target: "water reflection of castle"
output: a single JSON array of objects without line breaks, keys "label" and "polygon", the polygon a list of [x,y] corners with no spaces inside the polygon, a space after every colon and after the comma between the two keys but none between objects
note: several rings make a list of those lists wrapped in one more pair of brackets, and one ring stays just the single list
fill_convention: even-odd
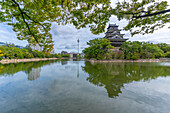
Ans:
[{"label": "water reflection of castle", "polygon": [[170,75],[170,71],[168,66],[164,66],[157,63],[115,63],[117,62],[111,63],[97,63],[85,62],[85,66],[82,66],[83,71],[89,74],[89,75],[86,80],[93,84],[98,86],[101,87],[101,86],[105,88],[108,94],[108,97],[113,98],[117,97],[118,95],[122,93],[122,89],[125,85],[133,82],[136,81],[136,82],[141,81],[149,81],[153,79],[157,79],[159,77],[166,77]]},{"label": "water reflection of castle", "polygon": [[34,80],[40,77],[41,68],[32,68],[32,69],[28,74],[28,80]]}]

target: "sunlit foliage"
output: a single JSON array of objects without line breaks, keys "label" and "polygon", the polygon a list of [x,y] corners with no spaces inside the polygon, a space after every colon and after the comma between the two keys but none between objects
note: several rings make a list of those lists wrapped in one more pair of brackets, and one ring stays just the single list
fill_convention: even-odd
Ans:
[{"label": "sunlit foliage", "polygon": [[83,0],[79,1],[75,0],[2,0],[0,3],[1,8],[0,13],[0,22],[5,22],[12,26],[14,31],[17,33],[17,38],[20,40],[26,40],[30,43],[34,45],[38,44],[43,47],[44,51],[48,52],[52,50],[53,48],[53,43],[52,36],[50,32],[51,28],[51,22],[56,22],[56,23],[65,25],[66,24],[72,24],[78,29],[88,26],[89,26],[92,32],[92,33],[97,34],[103,32],[106,24],[108,22],[112,12],[112,9],[110,5],[110,1],[108,0]]},{"label": "sunlit foliage", "polygon": [[112,49],[115,47],[111,46],[111,43],[108,39],[102,38],[98,39],[95,39],[91,40],[86,44],[90,46],[89,47],[84,49],[83,52],[84,54],[85,52],[85,58],[89,59],[94,58],[99,60],[102,59],[108,59],[110,51],[110,49]]},{"label": "sunlit foliage", "polygon": [[132,42],[128,41],[130,42],[125,42],[121,45],[120,50],[124,52],[124,59],[131,59],[135,60],[140,59],[149,59],[160,58],[164,56],[164,52],[155,44],[154,44],[147,42],[137,42],[139,41]]}]

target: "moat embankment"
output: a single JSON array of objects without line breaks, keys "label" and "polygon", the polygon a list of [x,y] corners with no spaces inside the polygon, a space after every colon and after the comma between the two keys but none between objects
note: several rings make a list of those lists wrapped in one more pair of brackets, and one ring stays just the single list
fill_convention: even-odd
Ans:
[{"label": "moat embankment", "polygon": [[4,59],[0,61],[0,63],[5,64],[13,63],[26,62],[30,62],[43,61],[51,60],[64,59],[69,59],[67,58],[32,58],[30,59]]},{"label": "moat embankment", "polygon": [[160,59],[146,59],[132,60],[125,60],[119,59],[105,60],[87,60],[85,61],[94,62],[170,62],[170,58],[162,58]]}]

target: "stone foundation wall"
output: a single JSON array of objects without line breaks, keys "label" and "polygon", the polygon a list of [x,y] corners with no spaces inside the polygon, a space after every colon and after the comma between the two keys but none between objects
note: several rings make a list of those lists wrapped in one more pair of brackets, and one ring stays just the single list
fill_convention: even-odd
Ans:
[{"label": "stone foundation wall", "polygon": [[0,63],[5,64],[12,63],[25,62],[39,61],[53,60],[60,59],[62,58],[33,58],[31,59],[4,59],[0,61]]},{"label": "stone foundation wall", "polygon": [[170,58],[163,58],[161,59],[146,59],[132,60],[121,60],[117,59],[109,60],[87,60],[85,61],[94,62],[170,62]]},{"label": "stone foundation wall", "polygon": [[159,59],[163,62],[170,62],[170,58],[161,58]]}]

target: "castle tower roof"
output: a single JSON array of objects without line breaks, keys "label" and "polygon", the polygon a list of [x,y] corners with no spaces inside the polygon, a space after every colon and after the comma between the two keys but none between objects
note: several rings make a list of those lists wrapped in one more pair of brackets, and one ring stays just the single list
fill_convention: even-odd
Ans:
[{"label": "castle tower roof", "polygon": [[120,33],[120,31],[122,30],[118,29],[118,25],[114,24],[109,24],[108,29],[107,27],[107,32],[105,34],[107,35],[103,38],[106,38],[110,40],[111,41],[111,45],[116,47],[120,47],[124,41],[125,42],[127,40],[129,40],[122,37],[125,35]]}]

